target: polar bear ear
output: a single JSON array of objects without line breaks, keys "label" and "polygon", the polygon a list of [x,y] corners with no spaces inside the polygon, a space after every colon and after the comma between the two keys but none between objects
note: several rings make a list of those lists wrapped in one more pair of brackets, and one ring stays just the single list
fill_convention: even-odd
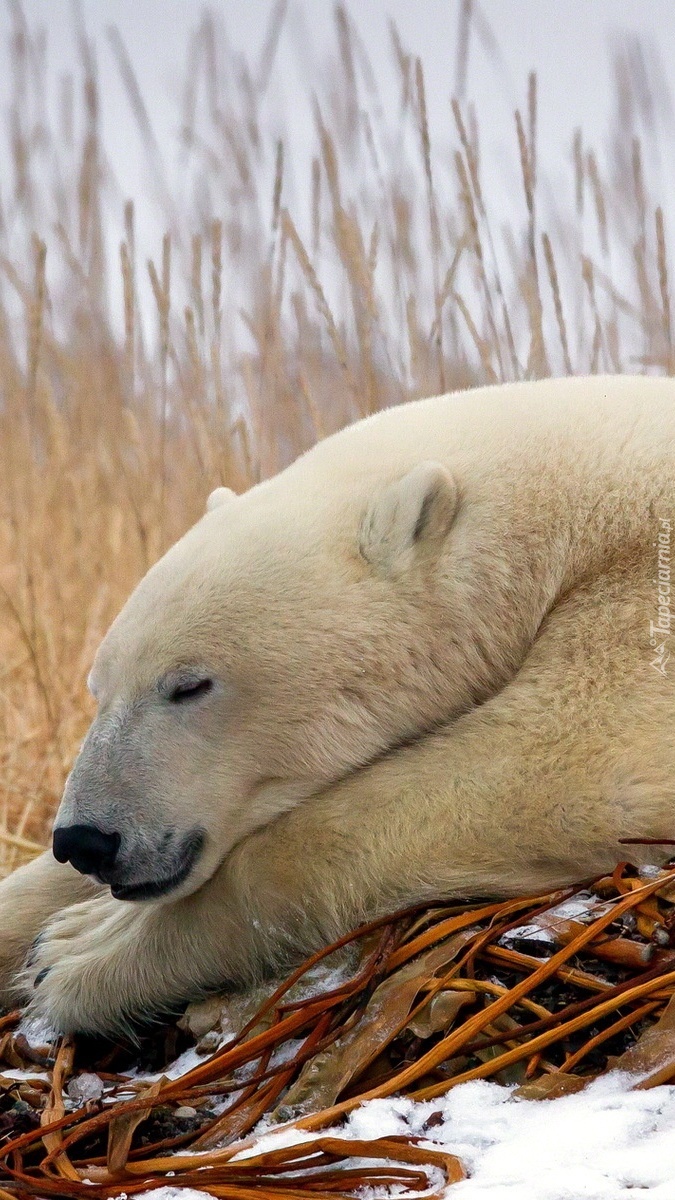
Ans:
[{"label": "polar bear ear", "polygon": [[363,557],[372,565],[384,573],[396,573],[408,565],[418,547],[442,541],[452,524],[458,507],[458,489],[449,471],[443,465],[433,462],[423,462],[388,487],[371,503],[364,516],[359,533],[359,550]]},{"label": "polar bear ear", "polygon": [[232,489],[225,487],[218,487],[210,494],[207,500],[206,509],[207,513],[227,503],[236,498],[236,494]]}]

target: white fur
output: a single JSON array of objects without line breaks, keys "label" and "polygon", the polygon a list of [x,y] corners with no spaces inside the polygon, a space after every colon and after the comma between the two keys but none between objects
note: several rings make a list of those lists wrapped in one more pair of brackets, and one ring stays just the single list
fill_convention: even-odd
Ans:
[{"label": "white fur", "polygon": [[[88,821],[124,831],[125,870],[143,874],[167,830],[205,829],[205,851],[182,886],[157,902],[123,903],[104,893],[68,908],[89,885],[47,855],[0,885],[0,931],[4,988],[41,925],[48,921],[22,985],[35,1010],[62,1029],[107,1030],[220,984],[241,984],[289,957],[298,957],[362,919],[438,894],[511,894],[556,886],[612,867],[620,857],[654,857],[655,849],[626,851],[619,838],[675,836],[675,658],[658,671],[649,626],[657,617],[657,543],[667,521],[675,544],[675,381],[597,377],[508,385],[423,401],[376,415],[323,442],[274,479],[214,508],[148,573],[110,630],[91,673],[100,711],[66,790],[58,823]],[[167,688],[185,670],[214,679],[212,691],[193,705],[170,706]]]},{"label": "white fur", "polygon": [[212,511],[217,508],[225,504],[229,504],[236,496],[232,489],[225,487],[217,487],[208,497],[206,507],[208,512]]}]

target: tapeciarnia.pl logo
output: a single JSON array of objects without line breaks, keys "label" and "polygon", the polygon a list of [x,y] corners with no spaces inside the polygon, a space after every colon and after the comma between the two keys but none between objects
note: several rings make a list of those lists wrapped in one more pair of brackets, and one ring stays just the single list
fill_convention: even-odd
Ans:
[{"label": "tapeciarnia.pl logo", "polygon": [[653,545],[657,552],[657,570],[656,577],[653,581],[656,586],[656,604],[657,620],[650,620],[649,633],[649,645],[655,653],[649,665],[665,677],[666,667],[671,656],[669,644],[674,620],[672,606],[671,565],[671,521],[660,517],[657,540]]}]

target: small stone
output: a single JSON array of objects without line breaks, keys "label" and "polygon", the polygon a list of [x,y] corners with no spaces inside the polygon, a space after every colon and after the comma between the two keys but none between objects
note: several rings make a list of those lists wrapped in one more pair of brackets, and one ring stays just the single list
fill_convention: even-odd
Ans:
[{"label": "small stone", "polygon": [[90,1101],[100,1099],[104,1092],[104,1085],[99,1076],[93,1073],[84,1072],[70,1081],[66,1088],[67,1095],[78,1105],[83,1105]]},{"label": "small stone", "polygon": [[219,1026],[222,1011],[225,1001],[222,996],[215,996],[190,1004],[183,1015],[177,1023],[179,1028],[191,1034],[198,1039]]},{"label": "small stone", "polygon": [[205,1055],[214,1053],[219,1049],[222,1040],[222,1036],[220,1032],[215,1030],[206,1033],[197,1044],[195,1048],[196,1052],[200,1055]]},{"label": "small stone", "polygon": [[279,1106],[274,1114],[275,1122],[281,1123],[285,1123],[294,1119],[300,1115],[296,1107],[283,1104]]},{"label": "small stone", "polygon": [[17,1100],[13,1105],[11,1111],[18,1115],[28,1115],[33,1113],[32,1106],[23,1100]]},{"label": "small stone", "polygon": [[198,1114],[196,1108],[186,1105],[178,1108],[174,1111],[174,1117],[179,1120],[187,1120],[195,1118]]}]

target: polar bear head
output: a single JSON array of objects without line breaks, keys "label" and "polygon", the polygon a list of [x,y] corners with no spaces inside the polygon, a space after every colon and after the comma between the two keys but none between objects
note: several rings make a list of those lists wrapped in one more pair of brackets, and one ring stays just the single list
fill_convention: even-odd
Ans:
[{"label": "polar bear head", "polygon": [[325,474],[309,494],[293,468],[239,497],[222,488],[210,497],[206,515],[145,576],[113,624],[98,651],[89,681],[99,709],[69,778],[55,824],[54,853],[110,886],[116,898],[133,899],[185,894],[200,886],[241,838],[324,787],[473,703],[481,672],[461,647],[466,608],[460,554],[455,580],[448,582],[447,559],[462,523],[457,485],[445,467],[426,461],[389,479],[355,477],[345,485],[338,472]]}]

